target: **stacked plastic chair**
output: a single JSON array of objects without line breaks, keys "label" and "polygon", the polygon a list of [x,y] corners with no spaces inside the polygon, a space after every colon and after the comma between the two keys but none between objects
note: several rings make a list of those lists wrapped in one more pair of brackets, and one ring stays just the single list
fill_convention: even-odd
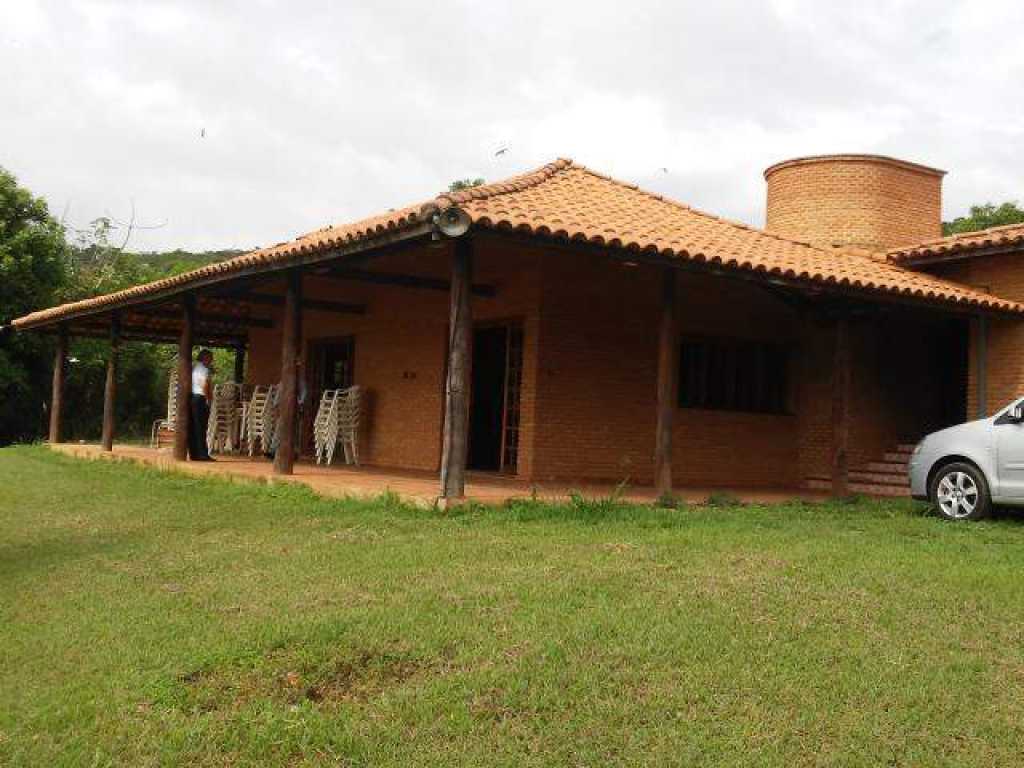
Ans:
[{"label": "stacked plastic chair", "polygon": [[281,441],[282,422],[279,418],[281,386],[276,384],[272,389],[272,393],[269,405],[264,415],[264,435],[269,435],[269,444],[266,450],[276,454]]},{"label": "stacked plastic chair", "polygon": [[252,395],[253,386],[247,384],[238,384],[238,397],[236,402],[233,416],[232,439],[235,452],[241,453],[246,439],[246,429],[249,405]]},{"label": "stacked plastic chair", "polygon": [[337,401],[341,390],[334,389],[323,391],[313,425],[314,447],[317,464],[324,463],[325,458],[329,464],[333,458],[333,452],[337,439],[337,412]]},{"label": "stacked plastic chair", "polygon": [[362,404],[361,387],[353,386],[343,392],[339,398],[338,417],[338,437],[343,447],[346,463],[355,465],[359,465],[358,448],[358,438],[361,419],[361,408]]},{"label": "stacked plastic chair", "polygon": [[241,452],[243,445],[248,445],[249,419],[249,411],[254,389],[251,385],[246,384],[241,387],[240,400],[237,410],[238,428],[238,440],[239,452]]},{"label": "stacked plastic chair", "polygon": [[152,426],[151,435],[151,447],[158,448],[160,432],[164,430],[175,431],[177,408],[178,370],[176,365],[171,368],[169,375],[168,388],[166,418],[156,420]]},{"label": "stacked plastic chair", "polygon": [[264,452],[275,452],[280,441],[279,428],[279,407],[280,385],[276,384],[270,387],[269,399],[262,415],[262,446]]},{"label": "stacked plastic chair", "polygon": [[276,427],[277,395],[278,385],[266,386],[260,385],[254,387],[252,397],[249,403],[245,428],[245,439],[247,443],[249,456],[253,456],[257,451],[264,453],[271,451]]},{"label": "stacked plastic chair", "polygon": [[314,424],[314,439],[317,463],[332,464],[338,443],[342,445],[346,464],[358,465],[358,437],[361,414],[361,389],[357,385],[344,390],[328,390],[323,394]]},{"label": "stacked plastic chair", "polygon": [[235,446],[237,404],[239,392],[239,385],[232,383],[215,384],[207,434],[207,443],[210,452],[222,453],[234,450]]}]

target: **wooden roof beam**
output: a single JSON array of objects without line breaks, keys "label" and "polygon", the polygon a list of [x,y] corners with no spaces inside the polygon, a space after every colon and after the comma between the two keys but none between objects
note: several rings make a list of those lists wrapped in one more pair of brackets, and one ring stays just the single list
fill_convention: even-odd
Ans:
[{"label": "wooden roof beam", "polygon": [[[210,323],[209,324],[243,327],[273,328],[274,324],[273,318],[249,317],[218,313],[201,312],[196,315],[197,324]],[[137,309],[129,311],[129,314],[144,317],[179,320],[181,316],[180,311],[157,309]]]},{"label": "wooden roof beam", "polygon": [[[316,272],[317,276],[333,279],[382,285],[449,292],[451,288],[450,281],[444,279],[397,273],[388,273],[352,268],[339,267]],[[471,288],[472,295],[491,298],[497,295],[497,287],[488,284],[474,283]]]},{"label": "wooden roof beam", "polygon": [[[363,304],[342,302],[330,300],[303,298],[301,309],[305,310],[345,314],[365,314],[367,307]],[[208,298],[226,301],[233,301],[261,306],[267,306],[280,307],[285,305],[285,300],[283,296],[255,293],[218,293],[208,294]]]},{"label": "wooden roof beam", "polygon": [[[165,331],[156,331],[125,325],[120,335],[121,341],[128,341],[167,344],[177,344],[180,334],[177,329],[169,329]],[[247,340],[246,336],[221,333],[212,333],[197,329],[196,334],[196,343],[212,347],[235,348],[245,345]],[[110,326],[88,325],[84,326],[71,324],[67,331],[72,338],[110,339]],[[58,326],[39,327],[38,332],[47,335],[59,334]]]}]

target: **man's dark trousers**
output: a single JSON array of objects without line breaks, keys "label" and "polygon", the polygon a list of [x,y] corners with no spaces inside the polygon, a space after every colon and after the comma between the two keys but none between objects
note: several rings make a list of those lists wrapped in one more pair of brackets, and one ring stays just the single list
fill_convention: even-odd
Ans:
[{"label": "man's dark trousers", "polygon": [[190,410],[191,420],[189,432],[189,456],[191,460],[205,460],[209,458],[206,435],[209,421],[209,406],[205,396],[192,394],[190,400]]}]

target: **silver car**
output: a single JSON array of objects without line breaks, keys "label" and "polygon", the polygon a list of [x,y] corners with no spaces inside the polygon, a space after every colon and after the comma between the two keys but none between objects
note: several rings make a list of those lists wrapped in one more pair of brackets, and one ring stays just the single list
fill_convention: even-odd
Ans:
[{"label": "silver car", "polygon": [[926,436],[915,448],[908,466],[913,498],[932,502],[942,517],[952,520],[974,520],[986,517],[993,505],[1024,506],[1024,399],[1012,403],[993,416],[948,428]]}]

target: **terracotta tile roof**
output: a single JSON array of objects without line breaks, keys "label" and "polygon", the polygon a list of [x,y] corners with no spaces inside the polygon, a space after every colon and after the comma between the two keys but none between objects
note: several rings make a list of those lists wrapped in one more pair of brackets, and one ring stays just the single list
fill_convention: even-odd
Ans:
[{"label": "terracotta tile roof", "polygon": [[477,226],[510,229],[655,253],[677,259],[825,285],[847,287],[855,290],[1014,312],[1024,312],[1024,306],[966,286],[896,266],[867,251],[826,249],[786,238],[708,214],[603,175],[567,160],[559,160],[534,172],[502,182],[440,196],[438,206],[456,205],[466,211]]},{"label": "terracotta tile roof", "polygon": [[423,205],[410,206],[350,224],[323,228],[300,238],[156,282],[114,293],[36,312],[13,321],[15,327],[29,327],[179,291],[243,271],[280,269],[301,262],[305,256],[360,243],[370,248],[377,237],[428,224],[434,211],[455,205],[465,210],[476,226],[512,230],[651,253],[690,262],[717,265],[722,268],[774,276],[813,285],[840,287],[859,292],[921,299],[933,302],[1024,314],[1024,306],[969,287],[905,269],[862,252],[828,250],[707,214],[603,175],[563,158],[532,172],[499,182],[440,196]]},{"label": "terracotta tile roof", "polygon": [[1021,246],[1024,250],[1024,224],[1010,224],[967,233],[958,234],[892,249],[887,254],[889,260],[898,263],[911,261],[918,262],[961,254],[967,256],[981,249]]},{"label": "terracotta tile roof", "polygon": [[12,321],[14,328],[25,328],[36,325],[43,325],[84,313],[91,313],[121,306],[167,293],[174,293],[191,286],[250,270],[279,269],[301,261],[304,256],[367,241],[427,221],[427,217],[420,218],[424,205],[416,205],[390,211],[385,214],[342,225],[326,227],[301,236],[297,239],[254,251],[220,262],[207,265],[185,273],[112,293],[65,304],[35,312]]}]

